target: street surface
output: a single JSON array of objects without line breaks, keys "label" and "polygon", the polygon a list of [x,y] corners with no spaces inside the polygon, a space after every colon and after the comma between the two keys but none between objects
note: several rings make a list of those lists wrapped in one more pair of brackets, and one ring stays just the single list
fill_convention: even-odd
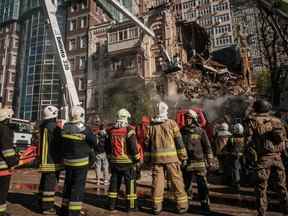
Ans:
[{"label": "street surface", "polygon": [[[25,169],[27,170],[16,170],[12,180],[9,197],[8,213],[10,213],[14,216],[40,216],[38,206],[36,193],[37,193],[39,178],[39,173],[35,170]],[[241,188],[240,194],[235,194],[228,188],[222,185],[210,184],[211,213],[209,215],[218,216],[249,216],[256,215],[254,193],[252,188]],[[107,187],[101,186],[97,188],[95,184],[95,174],[93,170],[91,170],[88,175],[86,187],[86,196],[84,202],[84,208],[88,213],[89,216],[112,216],[116,215],[123,216],[128,214],[121,210],[123,200],[120,200],[119,205],[119,210],[113,213],[106,210],[107,202],[106,194],[107,192]],[[139,207],[140,211],[136,213],[130,213],[129,215],[144,216],[151,215],[150,211],[151,203],[150,197],[151,173],[146,171],[142,174],[142,178],[138,182],[138,187]],[[193,199],[191,202],[189,212],[183,215],[191,216],[204,215],[206,214],[201,213],[198,202]],[[274,199],[276,194],[271,194],[273,198],[270,201],[268,216],[280,216],[281,214],[275,210],[279,209],[278,202]],[[159,216],[173,216],[178,214],[172,214],[174,205],[172,201],[166,200],[165,203],[165,209]],[[62,175],[58,189],[56,201],[58,208],[61,204],[61,193],[63,182],[63,177]],[[165,198],[172,197],[171,193],[166,193]],[[196,193],[196,185],[193,185],[193,192]],[[194,195],[194,199],[197,195],[197,194]]]}]

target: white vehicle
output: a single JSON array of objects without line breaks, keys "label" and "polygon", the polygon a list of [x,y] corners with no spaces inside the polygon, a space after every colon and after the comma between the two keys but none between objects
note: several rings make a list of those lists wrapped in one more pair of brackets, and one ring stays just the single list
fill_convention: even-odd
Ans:
[{"label": "white vehicle", "polygon": [[9,120],[9,124],[12,128],[13,126],[13,144],[16,149],[17,152],[24,150],[32,144],[32,129],[33,129],[30,121],[20,119],[12,118],[10,119]]}]

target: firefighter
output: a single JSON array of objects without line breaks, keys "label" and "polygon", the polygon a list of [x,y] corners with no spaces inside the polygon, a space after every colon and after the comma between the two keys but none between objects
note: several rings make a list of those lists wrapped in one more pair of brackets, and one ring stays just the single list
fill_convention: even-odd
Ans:
[{"label": "firefighter", "polygon": [[185,114],[185,126],[181,130],[181,135],[182,133],[184,143],[187,151],[188,157],[187,163],[184,163],[184,171],[186,191],[190,191],[189,190],[192,184],[192,176],[195,175],[197,183],[199,198],[200,196],[201,206],[202,210],[209,211],[209,198],[207,181],[206,174],[207,173],[205,161],[207,160],[209,165],[212,165],[212,161],[213,157],[212,149],[207,135],[204,129],[199,126],[198,120],[198,116],[196,112],[192,110],[188,110]]},{"label": "firefighter", "polygon": [[281,155],[285,149],[285,141],[283,129],[283,125],[279,119],[273,116],[269,113],[271,106],[267,101],[263,100],[256,100],[253,105],[254,113],[250,117],[248,121],[248,144],[253,145],[257,155],[257,166],[256,170],[257,174],[256,191],[256,197],[258,216],[262,216],[266,215],[267,205],[267,190],[268,182],[272,170],[275,172],[276,178],[273,184],[277,186],[278,192],[280,199],[281,209],[284,214],[288,214],[288,205],[285,169],[283,163],[281,159]]},{"label": "firefighter", "polygon": [[77,216],[81,215],[81,211],[82,201],[84,197],[86,177],[87,175],[89,164],[89,156],[91,151],[97,140],[94,134],[88,129],[84,123],[84,117],[85,113],[83,108],[79,106],[74,106],[71,110],[71,121],[64,124],[64,127],[62,132],[63,154],[64,163],[65,167],[65,178],[63,196],[61,211],[62,216]]},{"label": "firefighter", "polygon": [[178,125],[175,121],[168,118],[168,104],[161,102],[156,105],[155,114],[156,114],[151,123],[145,141],[145,154],[144,158],[146,162],[152,166],[152,188],[153,210],[153,214],[158,215],[162,210],[162,203],[164,199],[164,187],[165,177],[164,172],[167,172],[167,177],[171,182],[172,184],[177,205],[177,209],[179,213],[185,213],[188,209],[188,200],[183,180],[181,169],[181,162],[187,160],[187,154]]},{"label": "firefighter", "polygon": [[57,125],[56,120],[58,116],[58,108],[50,105],[44,108],[43,113],[43,121],[39,127],[40,131],[40,137],[39,160],[39,171],[41,172],[41,176],[39,188],[39,193],[40,197],[39,200],[40,206],[42,213],[47,215],[52,214],[56,214],[54,205],[55,201],[55,189],[59,176],[59,174],[63,167],[61,156],[61,150],[60,139],[61,129]]},{"label": "firefighter", "polygon": [[217,129],[216,134],[214,140],[214,144],[213,146],[215,150],[214,151],[215,154],[219,162],[219,168],[218,173],[222,175],[224,172],[224,167],[225,155],[223,154],[223,150],[226,145],[228,141],[230,136],[232,135],[230,131],[229,130],[229,126],[228,124],[224,122]]},{"label": "firefighter", "polygon": [[15,150],[13,148],[13,131],[11,127],[9,127],[9,118],[11,118],[13,114],[13,110],[5,108],[1,108],[0,111],[0,135],[1,133],[0,142],[0,151],[1,149],[0,156],[0,216],[7,216],[9,215],[6,211],[7,206],[6,201],[8,194],[10,180],[13,168],[18,165],[18,159],[17,159]]},{"label": "firefighter", "polygon": [[242,124],[238,123],[232,126],[232,135],[229,139],[227,144],[224,148],[225,159],[225,163],[226,169],[223,169],[226,171],[225,176],[228,180],[229,185],[237,192],[240,190],[240,177],[241,161],[243,154],[245,140],[244,137],[244,128]]},{"label": "firefighter", "polygon": [[135,129],[133,126],[129,125],[128,120],[131,116],[129,112],[125,109],[120,109],[117,114],[117,118],[116,122],[112,128],[108,130],[108,142],[107,149],[108,157],[110,161],[110,167],[112,175],[110,181],[110,185],[108,194],[109,200],[109,209],[113,211],[116,207],[117,196],[118,196],[122,180],[124,177],[126,188],[126,207],[128,212],[137,210],[136,180],[135,165],[140,159],[140,155],[137,149],[137,141]]}]

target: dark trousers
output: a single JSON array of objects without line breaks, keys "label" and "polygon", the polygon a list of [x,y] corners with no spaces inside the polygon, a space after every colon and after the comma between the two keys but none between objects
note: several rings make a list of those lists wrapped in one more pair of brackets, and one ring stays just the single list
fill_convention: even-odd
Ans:
[{"label": "dark trousers", "polygon": [[226,178],[226,183],[234,187],[240,187],[240,171],[241,167],[240,158],[236,157],[232,157],[227,159],[225,164],[226,168],[224,174],[224,178]]},{"label": "dark trousers", "polygon": [[0,176],[0,216],[1,216],[5,215],[7,207],[6,201],[7,199],[9,188],[11,176]]},{"label": "dark trousers", "polygon": [[62,212],[61,216],[80,216],[80,213],[82,205],[82,201],[84,198],[85,188],[86,178],[88,170],[88,167],[75,168],[69,167],[65,167],[65,178],[63,196],[61,211]]},{"label": "dark trousers", "polygon": [[111,167],[111,171],[112,175],[110,181],[110,186],[108,195],[110,202],[109,201],[110,206],[109,206],[111,210],[116,208],[116,204],[117,198],[121,185],[123,177],[125,182],[126,188],[126,189],[127,210],[133,210],[137,208],[137,203],[136,186],[135,175],[135,171],[134,167],[121,165],[112,164]]},{"label": "dark trousers", "polygon": [[53,208],[54,208],[55,198],[55,188],[58,182],[58,177],[59,179],[60,172],[51,172],[47,173],[42,173],[40,181],[39,189],[40,201],[40,206],[43,212],[44,211]]},{"label": "dark trousers", "polygon": [[193,176],[195,176],[197,184],[198,194],[201,204],[209,204],[209,194],[208,185],[206,177],[206,173],[203,171],[185,171],[185,175],[184,173],[185,179],[185,190],[190,192],[189,195],[192,196],[192,184]]},{"label": "dark trousers", "polygon": [[277,186],[278,191],[277,191],[280,198],[280,202],[283,213],[288,213],[288,200],[286,184],[286,180],[285,169],[281,159],[276,159],[272,157],[263,157],[258,161],[257,166],[257,175],[256,194],[256,198],[258,215],[260,216],[264,216],[266,212],[268,204],[267,197],[267,191],[268,181],[272,170],[275,171],[276,179],[275,183],[273,184]]}]

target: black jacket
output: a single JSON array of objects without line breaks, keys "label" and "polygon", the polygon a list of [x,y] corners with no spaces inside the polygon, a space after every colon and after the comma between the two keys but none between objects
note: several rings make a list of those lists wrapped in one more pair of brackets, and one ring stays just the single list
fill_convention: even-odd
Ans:
[{"label": "black jacket", "polygon": [[95,135],[82,123],[78,122],[77,123],[71,122],[65,124],[62,133],[63,153],[63,157],[65,166],[77,168],[84,167],[89,165],[89,158],[91,151],[96,144],[97,143],[97,139]]},{"label": "black jacket", "polygon": [[56,119],[47,119],[49,120],[44,120],[40,126],[40,142],[39,151],[40,155],[39,160],[39,167],[40,171],[45,172],[54,172],[62,169],[63,165],[61,155],[62,157],[62,152],[63,146],[62,148],[60,137],[61,139],[61,130],[56,124]]},{"label": "black jacket", "polygon": [[0,174],[8,170],[12,167],[17,165],[18,163],[18,159],[16,155],[16,153],[13,147],[13,131],[11,127],[9,127],[8,121],[3,121],[1,122],[0,123]]}]

